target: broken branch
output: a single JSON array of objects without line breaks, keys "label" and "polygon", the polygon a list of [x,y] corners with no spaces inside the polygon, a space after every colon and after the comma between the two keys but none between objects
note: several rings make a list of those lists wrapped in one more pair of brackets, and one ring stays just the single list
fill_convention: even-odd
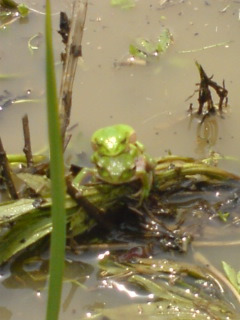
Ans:
[{"label": "broken branch", "polygon": [[1,138],[0,139],[0,165],[2,169],[2,177],[3,177],[6,184],[6,186],[10,195],[12,199],[18,199],[18,195],[13,181],[11,171],[7,157],[5,150],[4,150]]},{"label": "broken branch", "polygon": [[27,163],[27,167],[31,167],[33,164],[33,159],[31,147],[30,133],[29,126],[28,116],[26,114],[22,119],[23,128],[24,138],[24,146],[23,151],[25,154]]}]

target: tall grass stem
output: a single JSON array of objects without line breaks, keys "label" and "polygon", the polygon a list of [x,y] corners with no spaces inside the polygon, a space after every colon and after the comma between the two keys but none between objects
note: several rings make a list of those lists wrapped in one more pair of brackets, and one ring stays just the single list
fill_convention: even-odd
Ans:
[{"label": "tall grass stem", "polygon": [[53,229],[51,234],[50,259],[49,273],[50,271],[48,294],[46,320],[58,320],[61,302],[62,282],[64,267],[66,232],[65,192],[64,167],[63,155],[59,121],[58,102],[56,87],[56,82],[54,66],[54,59],[52,43],[52,34],[51,9],[50,0],[46,0],[46,20],[45,24],[46,40],[46,80],[47,102],[48,127],[49,137],[50,159],[51,190],[52,200],[52,217]]}]

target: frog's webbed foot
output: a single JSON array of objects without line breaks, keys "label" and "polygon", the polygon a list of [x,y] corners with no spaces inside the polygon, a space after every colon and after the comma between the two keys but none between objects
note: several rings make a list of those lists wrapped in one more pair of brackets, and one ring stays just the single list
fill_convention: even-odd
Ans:
[{"label": "frog's webbed foot", "polygon": [[142,189],[138,191],[132,195],[131,194],[131,198],[135,199],[139,202],[137,202],[137,207],[140,207],[145,199],[148,198],[150,191],[151,190],[144,190],[141,188]]},{"label": "frog's webbed foot", "polygon": [[138,160],[136,164],[136,176],[141,182],[141,187],[139,191],[132,195],[133,198],[139,198],[139,201],[138,206],[141,206],[142,202],[149,196],[152,186],[153,182],[153,169],[155,165],[155,162],[146,155],[141,155],[138,159]]},{"label": "frog's webbed foot", "polygon": [[142,184],[139,190],[131,196],[131,197],[135,199],[139,199],[138,202],[138,207],[142,205],[143,201],[148,198],[149,195],[152,187],[153,181],[153,173],[151,172],[146,173],[145,171],[145,174],[140,177]]}]

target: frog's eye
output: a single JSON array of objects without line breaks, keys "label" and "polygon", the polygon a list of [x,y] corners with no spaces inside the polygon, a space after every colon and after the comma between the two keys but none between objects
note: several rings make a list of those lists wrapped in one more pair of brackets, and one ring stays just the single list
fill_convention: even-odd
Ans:
[{"label": "frog's eye", "polygon": [[129,137],[129,142],[131,143],[135,143],[137,139],[136,134],[136,132],[133,132]]}]

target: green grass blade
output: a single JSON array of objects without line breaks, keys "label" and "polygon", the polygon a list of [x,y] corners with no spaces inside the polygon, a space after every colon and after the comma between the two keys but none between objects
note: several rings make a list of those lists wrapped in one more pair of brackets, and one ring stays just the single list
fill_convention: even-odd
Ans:
[{"label": "green grass blade", "polygon": [[62,147],[60,131],[60,126],[58,112],[58,102],[56,90],[56,83],[54,65],[54,61],[52,45],[52,33],[50,0],[46,0],[46,72],[47,94],[48,125],[49,131],[50,163],[51,180],[52,210],[52,216],[53,230],[51,236],[50,259],[50,272],[48,296],[47,312],[46,319],[49,320],[57,320],[60,308],[62,285],[62,281],[64,266],[65,245],[66,233],[66,227],[65,198],[64,168]]}]

